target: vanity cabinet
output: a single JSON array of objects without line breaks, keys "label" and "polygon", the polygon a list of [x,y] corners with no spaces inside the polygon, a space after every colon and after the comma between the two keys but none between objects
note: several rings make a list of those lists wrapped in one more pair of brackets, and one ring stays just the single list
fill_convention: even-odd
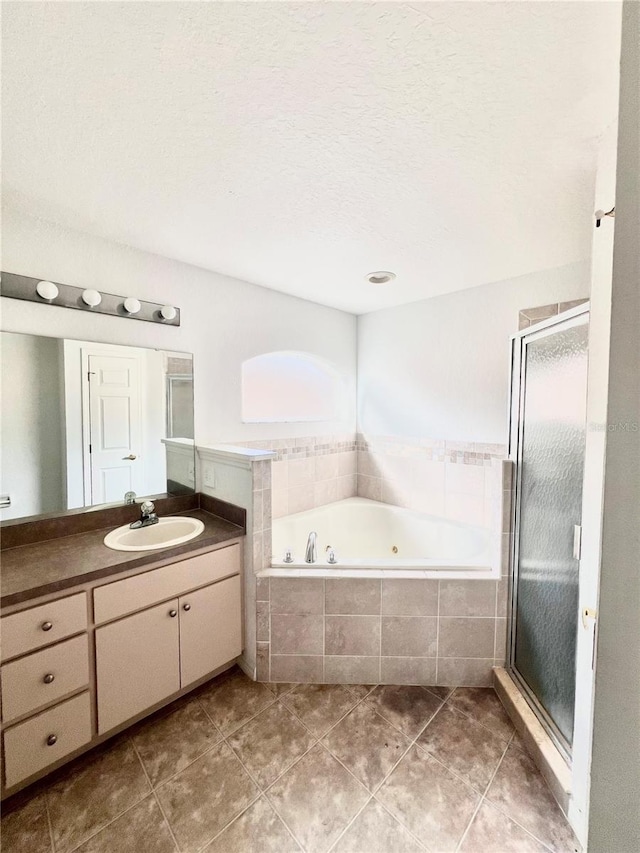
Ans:
[{"label": "vanity cabinet", "polygon": [[5,787],[11,787],[91,742],[92,724],[90,694],[90,658],[88,632],[87,595],[83,592],[38,605],[2,618],[3,645],[1,673]]},{"label": "vanity cabinet", "polygon": [[1,676],[3,759],[3,797],[110,736],[114,732],[181,695],[239,657],[242,652],[241,544],[237,542],[154,568],[138,570],[118,580],[89,583],[62,598],[56,598],[1,616],[3,638]]},{"label": "vanity cabinet", "polygon": [[[242,654],[240,563],[240,547],[235,545],[101,587],[94,592],[96,620],[118,616],[145,605],[155,605],[96,628],[96,658],[98,721],[98,734],[104,734]],[[161,604],[154,604],[159,598],[166,598]],[[172,593],[184,593],[166,599]]]}]

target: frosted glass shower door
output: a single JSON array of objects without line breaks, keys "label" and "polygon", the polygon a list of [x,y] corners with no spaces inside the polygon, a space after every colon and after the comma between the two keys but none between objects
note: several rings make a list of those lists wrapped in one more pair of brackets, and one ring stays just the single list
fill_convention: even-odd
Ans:
[{"label": "frosted glass shower door", "polygon": [[584,313],[520,338],[518,408],[514,595],[512,612],[510,665],[534,708],[564,750],[570,754],[573,735],[576,654],[578,620],[579,528],[581,517],[585,438],[588,329],[588,314]]}]

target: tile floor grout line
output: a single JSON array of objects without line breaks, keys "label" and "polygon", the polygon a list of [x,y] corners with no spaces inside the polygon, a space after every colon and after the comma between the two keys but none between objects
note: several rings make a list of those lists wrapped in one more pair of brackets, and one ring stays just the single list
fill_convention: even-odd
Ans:
[{"label": "tile floor grout line", "polygon": [[[459,707],[452,701],[455,693],[455,688],[444,701],[445,704],[449,704],[456,710],[472,721],[483,727],[485,729],[503,740],[507,739],[501,735],[495,730],[479,720],[470,713]],[[508,745],[510,745],[515,728],[509,719],[509,724],[511,725],[513,730],[509,736]],[[499,702],[499,699],[492,688],[461,688],[464,689],[471,689],[492,690]]]},{"label": "tile floor grout line", "polygon": [[326,853],[331,853],[331,852],[339,842],[341,838],[345,835],[348,830],[357,819],[367,806],[373,799],[373,795],[370,794],[369,798],[366,801],[361,808],[357,810],[356,814],[348,821],[346,825],[333,842],[328,849]]},{"label": "tile floor grout line", "polygon": [[180,848],[170,823],[165,813],[161,803],[157,795],[156,791],[136,745],[133,737],[129,738],[133,749],[138,758],[151,789],[152,796],[156,802],[168,829],[175,846],[176,852],[180,853]]},{"label": "tile floor grout line", "polygon": [[415,833],[397,818],[381,800],[379,800],[376,793],[372,798],[389,816],[393,820],[408,833],[417,844],[428,853],[433,853],[432,849],[423,841],[416,836]]},{"label": "tile floor grout line", "polygon": [[480,797],[480,799],[456,847],[456,853],[459,851],[482,805],[485,801],[486,794],[490,787],[502,763],[513,737],[513,734],[509,741],[506,745],[496,766]]}]

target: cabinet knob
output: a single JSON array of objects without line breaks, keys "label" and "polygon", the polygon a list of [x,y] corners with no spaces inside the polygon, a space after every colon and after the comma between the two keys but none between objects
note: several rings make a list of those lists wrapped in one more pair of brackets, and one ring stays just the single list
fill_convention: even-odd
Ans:
[{"label": "cabinet knob", "polygon": [[46,742],[48,746],[52,746],[56,744],[58,739],[56,734],[51,734],[47,737]]},{"label": "cabinet knob", "polygon": [[169,615],[173,618],[177,616],[177,611],[174,609],[173,609],[169,611]]},{"label": "cabinet knob", "polygon": [[46,632],[51,630],[53,626],[51,621],[45,621],[41,626],[42,630]]},{"label": "cabinet knob", "polygon": [[46,684],[51,684],[54,680],[54,674],[50,673],[46,673],[42,681]]},{"label": "cabinet knob", "polygon": [[191,607],[192,606],[188,603],[185,603],[183,607],[184,610],[186,611],[190,611]]}]

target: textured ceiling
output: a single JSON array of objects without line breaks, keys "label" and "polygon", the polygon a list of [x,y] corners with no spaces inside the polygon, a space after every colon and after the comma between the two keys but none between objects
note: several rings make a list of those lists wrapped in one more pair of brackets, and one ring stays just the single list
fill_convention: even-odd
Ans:
[{"label": "textured ceiling", "polygon": [[[589,255],[597,140],[616,114],[619,4],[606,2],[291,3],[283,2],[7,3],[3,4],[3,162],[6,199],[43,217],[123,243],[357,313],[570,263]],[[378,289],[364,282],[365,274],[379,268],[397,272],[396,284]]]}]

